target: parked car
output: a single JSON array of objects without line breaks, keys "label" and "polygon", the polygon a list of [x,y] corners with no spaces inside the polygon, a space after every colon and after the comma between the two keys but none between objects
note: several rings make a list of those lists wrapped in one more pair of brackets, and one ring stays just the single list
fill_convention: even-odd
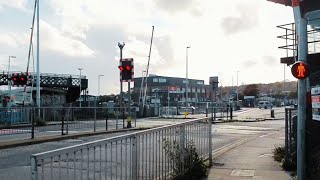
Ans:
[{"label": "parked car", "polygon": [[269,108],[272,109],[273,105],[270,101],[259,101],[258,105],[259,109],[264,108],[265,109]]}]

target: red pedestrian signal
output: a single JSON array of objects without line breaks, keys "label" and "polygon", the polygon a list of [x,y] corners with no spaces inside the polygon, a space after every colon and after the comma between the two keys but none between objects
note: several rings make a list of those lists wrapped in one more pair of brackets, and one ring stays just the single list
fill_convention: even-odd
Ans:
[{"label": "red pedestrian signal", "polygon": [[310,69],[308,65],[304,62],[300,61],[297,61],[291,68],[292,75],[296,78],[299,79],[304,79],[308,77],[310,73]]}]

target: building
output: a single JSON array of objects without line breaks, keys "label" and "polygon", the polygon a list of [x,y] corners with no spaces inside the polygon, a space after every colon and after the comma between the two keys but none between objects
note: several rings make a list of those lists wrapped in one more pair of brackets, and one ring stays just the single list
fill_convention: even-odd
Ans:
[{"label": "building", "polygon": [[[163,106],[168,106],[168,95],[169,97],[169,106],[185,106],[186,98],[186,78],[173,77],[150,75],[147,79],[147,86],[146,99],[148,104],[152,104],[159,103]],[[189,105],[197,106],[197,104],[214,100],[213,93],[209,85],[205,85],[204,80],[192,79],[188,79],[189,83],[188,84],[188,101]],[[143,91],[141,91],[141,83],[143,79],[142,77],[138,77],[134,79],[134,87],[132,93],[132,99],[135,103],[139,104],[139,98],[141,102],[143,95]],[[145,84],[142,85],[145,86]]]}]

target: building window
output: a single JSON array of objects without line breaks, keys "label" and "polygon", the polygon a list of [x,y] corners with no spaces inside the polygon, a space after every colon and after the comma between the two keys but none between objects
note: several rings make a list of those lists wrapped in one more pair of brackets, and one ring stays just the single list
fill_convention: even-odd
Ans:
[{"label": "building window", "polygon": [[192,88],[192,92],[194,93],[195,92],[195,88]]},{"label": "building window", "polygon": [[165,83],[166,81],[166,79],[164,78],[159,78],[159,83]]},{"label": "building window", "polygon": [[[187,80],[183,80],[183,84],[186,84]],[[188,81],[190,85],[190,81],[188,79]]]},{"label": "building window", "polygon": [[153,78],[153,82],[158,82],[158,78]]},{"label": "building window", "polygon": [[205,93],[205,89],[203,87],[202,89],[202,93]]},{"label": "building window", "polygon": [[200,89],[197,89],[197,93],[200,93]]},{"label": "building window", "polygon": [[185,92],[185,88],[182,88],[181,92]]},{"label": "building window", "polygon": [[203,85],[205,83],[202,81],[197,81],[197,84],[199,84]]}]

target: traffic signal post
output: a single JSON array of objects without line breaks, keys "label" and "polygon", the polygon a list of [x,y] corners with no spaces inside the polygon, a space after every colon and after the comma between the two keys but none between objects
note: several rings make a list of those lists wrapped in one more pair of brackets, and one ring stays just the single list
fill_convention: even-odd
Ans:
[{"label": "traffic signal post", "polygon": [[[120,59],[120,64],[118,67],[120,71],[120,79],[121,83],[124,82],[128,82],[128,106],[129,116],[131,116],[131,88],[130,83],[133,82],[134,78],[134,71],[133,58],[129,58],[125,59]],[[123,113],[123,122],[124,120],[124,111]],[[124,127],[124,122],[123,125]],[[122,98],[122,96],[120,97]],[[122,103],[122,99],[121,100]]]}]

